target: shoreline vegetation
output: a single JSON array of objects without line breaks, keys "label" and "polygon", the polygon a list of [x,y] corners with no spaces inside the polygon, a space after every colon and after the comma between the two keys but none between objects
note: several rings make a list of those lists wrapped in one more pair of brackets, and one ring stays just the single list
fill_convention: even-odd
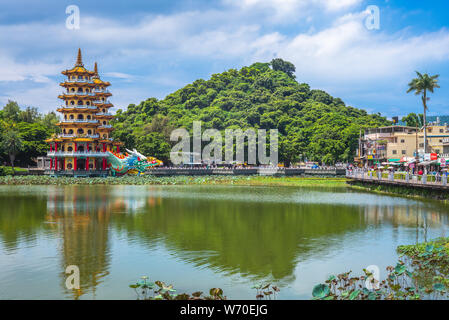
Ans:
[{"label": "shoreline vegetation", "polygon": [[[363,269],[364,275],[351,277],[352,271],[336,275],[331,275],[325,282],[314,287],[312,295],[314,300],[444,300],[449,298],[449,238],[439,238],[431,241],[410,245],[402,245],[396,248],[400,258],[395,266],[386,267],[387,275],[384,280],[376,280],[374,275],[370,271]],[[367,282],[371,286],[371,290],[366,287]]]},{"label": "shoreline vegetation", "polygon": [[[388,276],[377,278],[373,272],[363,269],[363,275],[351,277],[352,271],[330,276],[325,282],[315,285],[311,294],[313,300],[441,300],[449,298],[449,238],[439,238],[431,241],[410,245],[402,245],[397,247],[399,259],[394,267],[389,265],[386,269]],[[211,288],[208,295],[200,291],[189,294],[183,293],[178,295],[175,288],[160,281],[150,282],[148,276],[142,276],[141,280],[128,286],[135,291],[138,300],[228,300],[221,288]],[[269,283],[252,286],[256,291],[256,300],[267,300],[276,299],[281,288]]]},{"label": "shoreline vegetation", "polygon": [[282,187],[286,186],[299,187],[317,187],[340,188],[347,188],[346,179],[335,177],[286,177],[264,176],[180,176],[160,177],[151,175],[98,178],[51,177],[49,176],[13,176],[9,175],[0,177],[0,185],[224,185],[247,186],[271,186]]}]

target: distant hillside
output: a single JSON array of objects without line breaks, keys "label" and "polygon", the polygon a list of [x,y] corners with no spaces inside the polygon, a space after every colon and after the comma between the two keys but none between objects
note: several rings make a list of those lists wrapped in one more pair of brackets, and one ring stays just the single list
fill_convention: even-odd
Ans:
[{"label": "distant hillside", "polygon": [[130,104],[126,111],[118,110],[114,125],[115,129],[114,136],[124,142],[127,147],[135,147],[145,154],[156,156],[164,160],[168,159],[170,149],[169,134],[173,128],[184,127],[191,130],[193,120],[201,120],[203,128],[215,128],[221,130],[228,128],[251,128],[278,129],[280,133],[279,149],[279,160],[288,163],[305,158],[326,163],[351,160],[355,153],[358,143],[359,129],[391,124],[378,114],[370,115],[363,110],[348,106],[339,98],[335,98],[321,90],[311,90],[308,84],[297,82],[293,76],[294,66],[290,63],[276,58],[270,63],[257,63],[239,70],[232,69],[219,74],[213,74],[208,81],[200,79],[169,95],[163,100],[151,98],[136,105]]},{"label": "distant hillside", "polygon": [[445,124],[443,123],[449,124],[449,115],[442,115],[440,116],[427,116],[427,122],[436,122],[437,120],[438,117],[440,122],[442,124]]}]

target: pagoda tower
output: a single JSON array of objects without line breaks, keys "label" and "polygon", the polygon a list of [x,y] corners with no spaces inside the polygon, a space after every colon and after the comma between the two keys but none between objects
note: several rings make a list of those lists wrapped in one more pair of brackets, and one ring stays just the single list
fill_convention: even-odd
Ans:
[{"label": "pagoda tower", "polygon": [[108,111],[113,106],[108,99],[112,94],[107,89],[111,83],[100,80],[97,63],[95,63],[94,71],[87,70],[84,66],[80,48],[78,54],[75,66],[69,70],[61,71],[67,78],[60,84],[65,90],[57,97],[63,100],[63,104],[56,110],[62,114],[62,120],[58,125],[61,129],[61,133],[47,140],[50,146],[50,150],[47,155],[51,160],[50,174],[57,175],[92,176],[104,176],[108,175],[107,161],[108,151],[119,152],[120,142],[114,142],[110,135],[113,129],[109,122],[114,116]]}]

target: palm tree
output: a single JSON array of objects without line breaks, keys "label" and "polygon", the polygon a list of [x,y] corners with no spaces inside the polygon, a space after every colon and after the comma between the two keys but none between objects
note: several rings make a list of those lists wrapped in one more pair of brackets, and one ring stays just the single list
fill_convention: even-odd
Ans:
[{"label": "palm tree", "polygon": [[426,112],[428,108],[426,103],[431,99],[427,97],[427,93],[429,92],[433,93],[435,88],[441,88],[438,84],[438,79],[439,75],[430,76],[427,74],[422,74],[416,71],[418,78],[415,78],[408,84],[409,88],[407,93],[414,91],[416,95],[421,95],[421,97],[424,109],[423,116],[424,140],[424,153],[427,153],[427,132]]},{"label": "palm tree", "polygon": [[14,163],[17,153],[23,149],[23,142],[17,131],[11,129],[6,131],[3,135],[2,139],[1,144],[3,148],[9,156],[12,168],[14,174]]}]

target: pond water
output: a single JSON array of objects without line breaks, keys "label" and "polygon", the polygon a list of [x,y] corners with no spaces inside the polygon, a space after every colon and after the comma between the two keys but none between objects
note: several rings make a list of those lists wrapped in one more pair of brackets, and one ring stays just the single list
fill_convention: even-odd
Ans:
[{"label": "pond water", "polygon": [[[347,189],[323,189],[284,187],[194,186],[4,186],[0,187],[0,299],[136,299],[135,292],[127,286],[144,275],[175,285],[179,292],[207,291],[213,287],[221,287],[229,299],[255,299],[255,293],[251,286],[263,282],[275,282],[281,289],[279,299],[310,299],[313,286],[325,280],[329,275],[351,270],[358,274],[369,265],[378,265],[382,272],[398,258],[394,248],[402,244],[411,244],[441,236],[447,236],[449,224],[449,208],[437,202],[423,201],[358,192]],[[67,290],[65,270],[68,265],[78,265],[81,276],[81,290]]]}]

